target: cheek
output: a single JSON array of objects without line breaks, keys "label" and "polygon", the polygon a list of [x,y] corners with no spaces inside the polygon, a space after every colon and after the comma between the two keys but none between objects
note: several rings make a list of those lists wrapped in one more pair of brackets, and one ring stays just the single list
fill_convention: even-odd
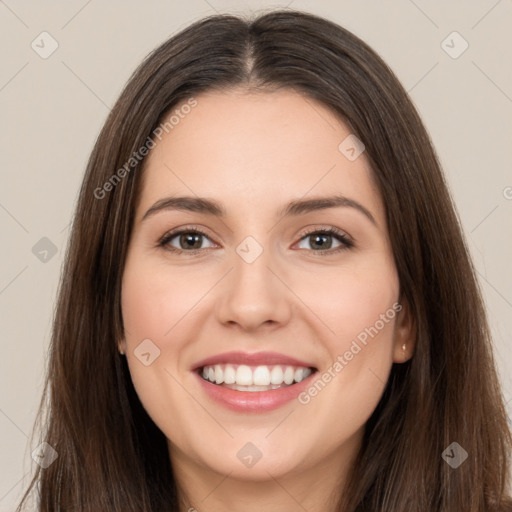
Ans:
[{"label": "cheek", "polygon": [[[176,384],[181,347],[179,338],[172,329],[184,314],[183,310],[188,302],[181,291],[188,289],[180,287],[175,275],[172,279],[157,265],[141,265],[134,256],[127,262],[123,279],[121,301],[127,351],[126,357],[133,385],[145,410],[159,428],[166,434],[180,428],[180,424],[175,412],[177,404],[181,403],[186,409],[187,401],[182,388]],[[144,357],[145,352],[150,356]]]},{"label": "cheek", "polygon": [[[127,360],[133,384],[140,400],[149,415],[158,427],[169,436],[173,432],[183,432],[180,417],[193,417],[201,414],[197,406],[177,380],[181,380],[183,358],[187,353],[187,348],[190,339],[194,339],[197,326],[193,319],[200,306],[199,301],[215,283],[216,278],[210,270],[197,267],[187,270],[176,268],[171,270],[169,264],[154,261],[150,264],[141,257],[135,254],[128,259],[123,277],[121,303],[127,350]],[[138,357],[143,341],[149,354],[150,365],[144,365]],[[181,415],[176,414],[177,409],[181,410]]]},{"label": "cheek", "polygon": [[188,272],[178,269],[171,270],[168,265],[157,262],[151,265],[134,259],[126,265],[122,288],[122,306],[123,320],[128,344],[147,338],[158,340],[163,348],[174,338],[173,345],[177,340],[172,335],[172,331],[185,316],[192,312],[198,301],[208,290],[212,284],[212,276],[198,268]]},{"label": "cheek", "polygon": [[340,272],[331,274],[327,293],[315,292],[315,310],[332,332],[324,336],[323,343],[329,355],[329,361],[320,370],[317,378],[298,400],[308,409],[308,413],[322,423],[329,424],[333,438],[341,437],[363,425],[371,415],[382,395],[392,364],[393,336],[397,312],[397,303],[399,284],[395,268],[390,261],[382,258],[359,265],[342,268]]},{"label": "cheek", "polygon": [[345,348],[348,342],[357,339],[363,343],[368,335],[373,339],[377,337],[384,343],[386,339],[390,342],[392,335],[393,320],[396,314],[393,305],[397,299],[398,289],[395,283],[383,278],[380,282],[346,280],[345,285],[339,292],[335,302],[337,306],[336,311],[332,311],[335,332],[341,348]]},{"label": "cheek", "polygon": [[346,265],[342,265],[336,270],[331,269],[327,272],[312,273],[304,283],[301,296],[307,297],[307,301],[319,318],[330,330],[324,338],[332,358],[347,350],[352,340],[360,336],[360,340],[364,342],[365,334],[369,337],[368,330],[377,338],[374,328],[377,329],[380,340],[391,340],[394,320],[396,313],[393,307],[399,296],[399,282],[395,267],[391,259],[381,254],[356,260]]}]

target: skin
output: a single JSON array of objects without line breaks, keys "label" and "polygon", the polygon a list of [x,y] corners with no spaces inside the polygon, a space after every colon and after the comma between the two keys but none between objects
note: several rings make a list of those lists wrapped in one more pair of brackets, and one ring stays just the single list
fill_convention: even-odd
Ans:
[{"label": "skin", "polygon": [[[122,283],[122,309],[126,337],[118,345],[126,354],[133,383],[146,411],[168,439],[169,454],[183,498],[182,511],[194,507],[200,512],[232,510],[257,511],[334,511],[328,497],[338,497],[361,444],[364,426],[381,398],[393,362],[402,363],[410,358],[414,347],[413,324],[408,306],[399,298],[399,283],[385,220],[385,209],[364,153],[351,162],[337,148],[351,131],[324,105],[292,91],[246,93],[243,89],[224,92],[207,92],[196,97],[198,105],[156,144],[145,161],[144,177]],[[384,325],[314,398],[304,405],[295,400],[271,412],[255,414],[234,412],[212,401],[203,391],[190,368],[201,359],[234,349],[249,352],[274,351],[310,362],[322,373],[327,371],[358,335],[398,303],[403,309]],[[360,203],[373,215],[376,225],[354,207],[337,207],[284,218],[275,213],[291,200],[331,195],[336,192]],[[161,211],[141,220],[145,212],[159,199],[176,195],[198,196],[217,200],[228,210],[224,220],[204,213],[173,210]],[[207,234],[198,241],[200,255],[175,254],[157,243],[166,232],[192,224]],[[353,247],[334,253],[342,243],[333,237],[326,240],[330,254],[320,255],[315,235],[304,235],[308,228],[326,229],[333,226],[354,240]],[[240,257],[235,248],[250,235],[264,248],[262,254],[250,264]],[[161,353],[149,366],[143,365],[133,352],[143,339],[151,339]],[[241,463],[236,454],[248,441],[256,445],[263,455],[251,469]],[[177,235],[167,246],[190,250]]]}]

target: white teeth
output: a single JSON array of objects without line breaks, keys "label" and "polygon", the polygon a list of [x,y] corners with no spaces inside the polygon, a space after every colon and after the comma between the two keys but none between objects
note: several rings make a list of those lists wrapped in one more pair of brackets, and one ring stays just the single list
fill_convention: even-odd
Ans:
[{"label": "white teeth", "polygon": [[239,365],[236,371],[236,384],[240,385],[244,385],[251,386],[253,383],[253,375],[252,371],[250,367],[245,365]]},{"label": "white teeth", "polygon": [[252,386],[241,386],[234,384],[232,385],[227,385],[228,388],[240,391],[247,391],[251,392],[266,391],[282,387],[281,385],[259,386],[254,385]]},{"label": "white teeth", "polygon": [[306,378],[311,374],[311,369],[303,367],[284,366],[278,365],[273,366],[261,365],[255,367],[251,367],[247,365],[220,364],[202,367],[202,378],[218,385],[225,385],[233,389],[237,389],[249,391],[262,391],[275,388],[300,382]]},{"label": "white teeth", "polygon": [[288,385],[289,385],[293,382],[294,378],[294,368],[289,366],[287,366],[285,371],[284,374],[284,383]]},{"label": "white teeth", "polygon": [[222,383],[224,381],[223,376],[223,372],[222,368],[218,365],[216,365],[214,371],[215,378],[215,382],[218,384]]},{"label": "white teeth", "polygon": [[229,384],[234,384],[236,381],[236,372],[232,365],[226,365],[224,371],[224,383]]},{"label": "white teeth", "polygon": [[283,371],[281,367],[282,366],[275,366],[272,370],[270,376],[272,385],[273,384],[282,384],[283,380]]},{"label": "white teeth", "polygon": [[270,383],[270,372],[267,366],[258,366],[253,373],[253,384],[260,386],[268,386]]}]

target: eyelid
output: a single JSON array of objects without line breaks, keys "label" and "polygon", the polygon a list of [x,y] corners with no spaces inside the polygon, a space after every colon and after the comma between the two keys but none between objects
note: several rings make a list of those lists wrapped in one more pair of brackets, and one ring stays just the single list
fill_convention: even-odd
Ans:
[{"label": "eyelid", "polygon": [[353,243],[355,242],[354,238],[345,231],[334,226],[330,225],[313,225],[312,227],[308,227],[306,231],[301,234],[300,239],[301,240],[307,236],[314,233],[321,232],[329,232],[334,235],[334,234],[344,238]]}]

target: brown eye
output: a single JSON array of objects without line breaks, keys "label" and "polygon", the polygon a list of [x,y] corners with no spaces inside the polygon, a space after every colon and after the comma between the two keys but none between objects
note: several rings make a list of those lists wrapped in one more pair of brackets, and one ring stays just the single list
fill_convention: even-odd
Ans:
[{"label": "brown eye", "polygon": [[179,248],[194,249],[200,249],[202,244],[202,235],[195,233],[187,233],[179,235],[178,242],[181,247]]},{"label": "brown eye", "polygon": [[[159,244],[169,250],[180,252],[190,252],[199,251],[205,248],[201,244],[208,238],[206,234],[196,229],[185,229],[169,234],[163,237]],[[176,238],[176,242],[172,242],[175,240]]]},{"label": "brown eye", "polygon": [[[301,248],[310,249],[314,252],[322,255],[329,254],[333,254],[349,248],[353,246],[353,242],[343,233],[333,228],[325,229],[311,231],[301,238],[301,241],[309,241],[308,243],[309,247],[299,247]],[[339,242],[333,249],[333,240]]]},{"label": "brown eye", "polygon": [[310,247],[314,249],[318,248],[318,249],[322,250],[331,249],[333,242],[333,236],[331,235],[318,233],[318,234],[309,235],[305,238],[310,240]]}]

